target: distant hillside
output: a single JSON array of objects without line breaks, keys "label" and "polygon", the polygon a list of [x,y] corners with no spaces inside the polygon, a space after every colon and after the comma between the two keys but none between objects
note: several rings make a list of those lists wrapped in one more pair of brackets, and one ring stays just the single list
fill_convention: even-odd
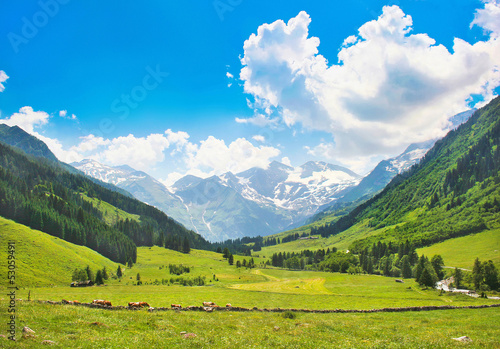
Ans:
[{"label": "distant hillside", "polygon": [[[9,241],[15,241],[16,273],[16,284],[22,287],[56,285],[69,285],[74,270],[83,268],[88,265],[93,271],[99,270],[105,267],[111,274],[116,271],[117,265],[96,252],[86,247],[75,245],[58,238],[0,217],[0,244],[5,247]],[[7,247],[0,249],[0,259],[7,261]]]},{"label": "distant hillside", "polygon": [[[186,229],[157,209],[139,201],[102,187],[83,175],[73,174],[67,171],[57,163],[49,162],[31,157],[12,147],[0,142],[0,215],[20,223],[80,245],[87,246],[116,262],[125,263],[136,260],[136,244],[149,246],[157,244],[178,250],[186,249],[186,246],[202,248],[209,245],[200,235]],[[98,202],[105,202],[112,206],[131,214],[140,216],[140,221],[126,219],[111,226],[104,221]],[[85,199],[82,195],[99,200],[96,204]]]},{"label": "distant hillside", "polygon": [[56,156],[51,152],[45,143],[32,136],[28,134],[23,130],[17,126],[10,127],[4,124],[0,124],[0,140],[8,144],[16,147],[21,149],[26,153],[32,155],[36,157],[40,157],[48,159],[57,162],[58,160]]},{"label": "distant hillside", "polygon": [[323,226],[311,232],[325,236],[339,233],[347,229],[356,230],[356,224],[367,224],[375,234],[354,243],[350,248],[358,250],[379,241],[400,241],[411,240],[415,246],[425,246],[451,238],[496,228],[500,225],[500,96],[485,107],[474,113],[469,121],[450,133],[430,150],[418,165],[413,166],[410,170],[395,177],[383,191],[334,223]]}]

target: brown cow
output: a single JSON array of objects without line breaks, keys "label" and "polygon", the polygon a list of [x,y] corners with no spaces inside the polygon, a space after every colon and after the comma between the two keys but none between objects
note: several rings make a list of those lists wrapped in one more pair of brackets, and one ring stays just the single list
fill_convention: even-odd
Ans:
[{"label": "brown cow", "polygon": [[104,306],[112,306],[111,302],[106,300],[93,300],[93,302],[91,303]]},{"label": "brown cow", "polygon": [[183,307],[179,304],[171,304],[171,308],[181,308]]},{"label": "brown cow", "polygon": [[216,305],[214,302],[203,302],[203,306],[206,307],[212,307]]},{"label": "brown cow", "polygon": [[144,302],[129,302],[128,305],[129,307],[133,307],[137,308],[148,307],[149,309],[150,305],[148,303]]},{"label": "brown cow", "polygon": [[226,307],[232,307],[232,306],[229,302],[228,304],[227,302]]}]

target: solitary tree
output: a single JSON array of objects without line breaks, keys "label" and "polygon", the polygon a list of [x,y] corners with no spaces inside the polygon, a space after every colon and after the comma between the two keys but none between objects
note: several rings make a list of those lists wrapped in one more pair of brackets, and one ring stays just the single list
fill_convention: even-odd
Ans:
[{"label": "solitary tree", "polygon": [[117,277],[120,278],[122,277],[122,272],[120,264],[117,269]]},{"label": "solitary tree", "polygon": [[86,270],[87,276],[87,280],[94,280],[94,275],[89,265],[87,265]]},{"label": "solitary tree", "polygon": [[108,275],[106,267],[105,266],[102,270],[102,276],[103,280],[107,280],[109,279],[109,275]]},{"label": "solitary tree", "polygon": [[96,274],[95,283],[95,284],[100,285],[104,284],[102,272],[101,270],[98,270]]},{"label": "solitary tree", "polygon": [[226,259],[229,258],[230,253],[228,248],[226,248],[228,247],[224,248],[222,257]]},{"label": "solitary tree", "polygon": [[482,265],[479,259],[480,258],[476,258],[474,262],[474,264],[472,272],[472,276],[475,289],[478,290],[482,284],[483,282],[483,270]]},{"label": "solitary tree", "polygon": [[232,254],[230,254],[228,258],[228,261],[229,265],[233,265],[234,261],[234,258]]},{"label": "solitary tree", "polygon": [[463,279],[463,275],[462,270],[456,267],[454,273],[455,288],[459,288]]}]

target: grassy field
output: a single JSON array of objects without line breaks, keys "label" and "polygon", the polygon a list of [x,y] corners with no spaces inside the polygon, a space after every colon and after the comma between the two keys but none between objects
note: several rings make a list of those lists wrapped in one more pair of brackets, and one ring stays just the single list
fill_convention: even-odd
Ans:
[{"label": "grassy field", "polygon": [[446,266],[465,268],[471,270],[475,259],[479,257],[481,261],[493,260],[498,269],[500,266],[500,228],[475,234],[452,239],[427,247],[416,250],[418,254],[424,254],[428,256],[432,256],[439,253],[444,259]]},{"label": "grassy field", "polygon": [[103,219],[108,225],[113,225],[119,221],[128,219],[131,220],[139,221],[140,217],[139,215],[131,214],[115,207],[106,202],[100,200],[96,198],[91,198],[84,194],[80,194],[84,200],[92,203],[94,207],[98,209],[103,215]]},{"label": "grassy field", "polygon": [[[118,266],[94,252],[0,218],[0,243],[6,246],[8,240],[16,239],[17,282],[21,289],[16,291],[17,309],[18,341],[14,344],[0,336],[0,347],[14,347],[27,348],[40,346],[44,339],[56,342],[55,347],[104,348],[178,347],[197,348],[211,347],[222,348],[272,347],[285,348],[378,347],[382,348],[415,347],[444,348],[464,346],[451,338],[466,335],[473,339],[472,347],[498,347],[500,309],[451,310],[413,313],[341,314],[315,314],[297,313],[295,319],[288,319],[277,313],[235,313],[165,312],[149,313],[144,310],[133,312],[125,310],[110,311],[64,305],[49,305],[27,300],[29,292],[31,300],[77,300],[88,303],[97,298],[109,300],[115,305],[124,305],[132,301],[145,301],[154,307],[168,307],[173,303],[184,305],[200,305],[204,301],[249,308],[346,309],[373,309],[387,307],[442,305],[464,306],[497,303],[495,300],[479,299],[457,294],[443,294],[433,289],[421,289],[412,279],[398,284],[391,278],[372,275],[354,275],[308,271],[292,271],[263,267],[265,259],[253,257],[257,267],[253,269],[231,267],[220,253],[196,250],[186,254],[158,247],[138,247],[138,262],[131,268],[124,268],[123,279],[110,278],[105,286],[82,288],[69,288],[71,272],[88,264],[94,271],[105,266],[113,274]],[[178,276],[169,274],[168,264],[189,266],[191,271],[180,276],[184,278],[205,277],[206,286],[182,286],[169,280]],[[1,284],[0,307],[2,309],[0,335],[7,335],[7,289]],[[25,324],[36,332],[34,337],[22,337],[20,330]],[[183,338],[181,331],[197,334],[192,338]],[[135,286],[137,274],[140,274],[143,285]],[[245,259],[249,261],[249,257],[235,256],[235,261]],[[5,248],[0,257],[6,259]],[[166,285],[161,285],[161,280],[168,280]]]},{"label": "grassy field", "polygon": [[[32,302],[18,302],[17,339],[16,343],[0,337],[0,348],[39,348],[45,339],[56,343],[51,347],[60,348],[76,347],[81,348],[247,348],[417,348],[498,348],[500,344],[500,308],[398,313],[354,314],[313,314],[297,313],[294,319],[284,318],[281,314],[253,312],[248,313],[218,312],[211,313],[189,312],[163,312],[149,313],[145,310],[132,312],[127,310],[111,311],[64,305],[49,305]],[[27,326],[36,332],[33,336],[22,337],[21,328]],[[472,343],[461,343],[452,339],[466,335],[472,339]],[[2,308],[6,306],[5,302],[0,304]]]},{"label": "grassy field", "polygon": [[[204,301],[212,301],[224,305],[231,302],[234,306],[268,308],[280,307],[285,308],[330,309],[370,309],[386,307],[397,307],[431,305],[470,305],[495,303],[491,300],[475,299],[467,296],[448,294],[441,295],[437,290],[423,290],[412,280],[405,280],[404,284],[395,282],[393,278],[370,275],[354,275],[308,271],[289,271],[281,269],[263,268],[247,269],[230,266],[218,253],[194,250],[188,255],[157,247],[140,247],[138,251],[138,263],[130,269],[125,269],[122,281],[110,279],[106,286],[83,288],[70,288],[65,284],[52,287],[24,288],[18,292],[19,298],[26,299],[29,290],[33,299],[58,301],[65,299],[89,302],[97,298],[110,300],[114,305],[124,305],[132,301],[145,301],[155,307],[168,306],[173,303],[184,305],[200,305]],[[169,274],[167,264],[182,264],[191,268],[191,272],[180,276],[188,279],[203,275],[206,279],[206,286],[182,286],[178,284],[158,285],[154,280],[168,279],[178,276]],[[141,275],[142,286],[135,286],[137,273]]]},{"label": "grassy field", "polygon": [[72,244],[60,239],[0,217],[0,261],[7,261],[7,241],[15,241],[17,285],[28,286],[67,285],[71,282],[71,276],[75,268],[81,268],[89,265],[93,271],[105,267],[109,270],[116,270],[118,265],[89,248]]}]

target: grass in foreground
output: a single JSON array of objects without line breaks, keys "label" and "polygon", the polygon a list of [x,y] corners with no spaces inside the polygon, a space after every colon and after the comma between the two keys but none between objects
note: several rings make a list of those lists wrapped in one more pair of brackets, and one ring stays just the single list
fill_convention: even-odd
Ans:
[{"label": "grass in foreground", "polygon": [[[249,313],[213,313],[185,312],[177,313],[173,311],[152,313],[145,311],[111,311],[64,305],[49,305],[21,301],[18,305],[17,336],[19,340],[15,343],[0,337],[0,347],[11,348],[31,348],[40,347],[43,340],[50,340],[56,342],[55,348],[209,348],[418,348],[456,348],[465,347],[498,348],[500,344],[500,308],[397,313],[357,314],[311,314],[297,313],[295,319],[284,318],[282,314],[253,312]],[[36,331],[34,337],[22,338],[21,330],[24,325]],[[451,339],[467,335],[474,341],[468,345]],[[187,338],[180,333],[184,331],[195,335]],[[0,306],[5,309],[6,303],[1,301]],[[1,333],[6,333],[5,325]]]}]

